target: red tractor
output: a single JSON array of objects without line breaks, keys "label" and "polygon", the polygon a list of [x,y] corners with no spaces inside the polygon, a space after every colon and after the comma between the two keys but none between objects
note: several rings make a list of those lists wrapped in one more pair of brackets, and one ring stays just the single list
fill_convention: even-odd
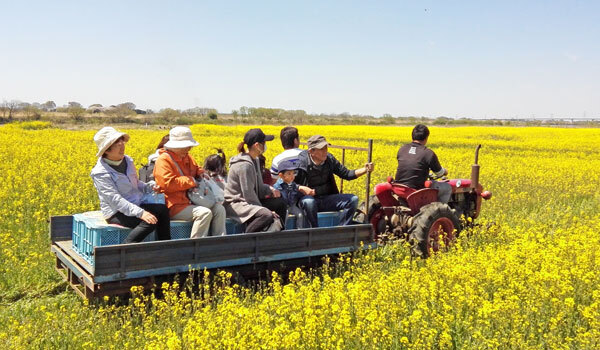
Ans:
[{"label": "red tractor", "polygon": [[446,180],[452,187],[452,195],[448,204],[438,202],[437,189],[429,188],[432,181],[426,181],[425,188],[417,190],[395,182],[389,176],[386,182],[376,185],[374,189],[375,195],[371,197],[368,213],[368,220],[373,226],[376,235],[381,238],[390,237],[396,237],[408,240],[413,243],[413,251],[416,255],[426,258],[433,252],[439,251],[442,247],[450,245],[464,224],[472,223],[479,215],[482,199],[490,199],[492,195],[490,191],[483,191],[483,187],[479,182],[479,173],[478,156],[481,145],[477,145],[475,153],[475,161],[472,166],[471,179],[456,179]]}]

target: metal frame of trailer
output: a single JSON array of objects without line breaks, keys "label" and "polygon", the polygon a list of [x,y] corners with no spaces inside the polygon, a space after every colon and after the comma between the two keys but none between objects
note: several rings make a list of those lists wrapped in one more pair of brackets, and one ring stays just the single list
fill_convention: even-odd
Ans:
[{"label": "metal frame of trailer", "polygon": [[371,224],[318,228],[289,230],[273,232],[249,233],[223,236],[102,246],[94,247],[95,263],[91,265],[77,254],[72,248],[71,236],[72,232],[72,216],[54,216],[50,221],[51,250],[56,256],[56,269],[79,295],[88,299],[110,295],[129,293],[130,287],[140,285],[150,289],[155,283],[156,278],[186,273],[192,270],[200,270],[229,269],[250,272],[270,270],[280,270],[285,267],[304,265],[325,256],[352,252],[376,247]]}]

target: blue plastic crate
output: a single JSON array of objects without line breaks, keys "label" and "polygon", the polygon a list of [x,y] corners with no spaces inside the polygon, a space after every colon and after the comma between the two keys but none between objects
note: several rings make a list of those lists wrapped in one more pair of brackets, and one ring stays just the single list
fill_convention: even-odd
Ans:
[{"label": "blue plastic crate", "polygon": [[[119,244],[125,241],[131,230],[131,229],[122,226],[107,224],[99,211],[94,211],[73,215],[72,246],[75,251],[87,261],[92,264],[94,263],[93,250],[95,246],[103,246]],[[151,232],[142,242],[155,241],[155,233]]]},{"label": "blue plastic crate", "polygon": [[189,239],[191,235],[191,231],[193,223],[193,221],[178,221],[172,220],[170,224],[171,232],[171,239]]},{"label": "blue plastic crate", "polygon": [[[318,212],[317,216],[318,222],[319,227],[327,227],[338,226],[340,222],[342,211],[334,211],[332,212]],[[297,229],[297,217],[290,214],[286,222],[286,229]]]},{"label": "blue plastic crate", "polygon": [[340,217],[342,213],[342,211],[335,211],[333,212],[319,212],[318,215],[318,223],[319,227],[327,227],[338,226],[340,222]]},{"label": "blue plastic crate", "polygon": [[245,226],[232,219],[228,218],[226,220],[226,231],[228,235],[239,234],[245,232]]}]

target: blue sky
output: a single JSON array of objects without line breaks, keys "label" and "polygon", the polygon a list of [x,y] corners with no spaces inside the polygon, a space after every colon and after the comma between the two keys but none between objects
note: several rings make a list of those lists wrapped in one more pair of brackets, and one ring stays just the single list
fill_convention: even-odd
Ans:
[{"label": "blue sky", "polygon": [[130,101],[144,109],[213,107],[224,113],[243,106],[303,109],[310,113],[347,113],[380,116],[387,112],[394,116],[540,118],[600,118],[600,1],[429,1],[415,2],[393,1],[95,1],[0,1],[0,100],[18,99],[29,102],[55,101],[59,105],[74,101],[107,105]]}]

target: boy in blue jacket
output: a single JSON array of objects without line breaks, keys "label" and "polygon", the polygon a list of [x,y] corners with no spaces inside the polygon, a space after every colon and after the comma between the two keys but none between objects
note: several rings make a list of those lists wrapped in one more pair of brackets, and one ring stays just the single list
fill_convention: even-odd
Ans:
[{"label": "boy in blue jacket", "polygon": [[286,228],[287,226],[287,222],[290,214],[295,215],[297,219],[296,222],[297,228],[302,228],[306,227],[304,220],[305,216],[303,210],[299,208],[298,203],[299,199],[304,196],[299,190],[299,186],[294,181],[297,168],[291,161],[284,161],[279,164],[278,174],[279,178],[273,186],[275,189],[279,190],[283,199],[288,207],[286,222]]}]

